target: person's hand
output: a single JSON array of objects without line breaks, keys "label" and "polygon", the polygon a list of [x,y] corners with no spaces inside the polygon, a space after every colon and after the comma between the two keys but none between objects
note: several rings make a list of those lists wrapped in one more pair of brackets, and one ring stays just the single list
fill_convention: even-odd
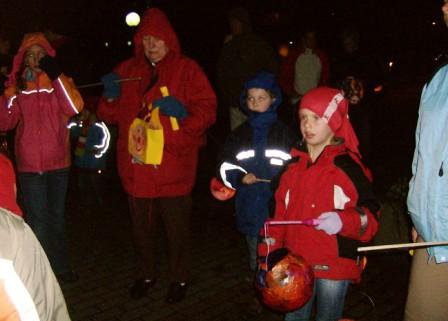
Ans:
[{"label": "person's hand", "polygon": [[334,212],[324,212],[318,217],[319,223],[319,224],[315,226],[315,229],[319,230],[323,230],[325,232],[329,235],[333,235],[338,233],[342,228],[343,224],[338,213]]},{"label": "person's hand", "polygon": [[242,183],[248,185],[249,185],[253,184],[257,182],[257,180],[256,176],[252,173],[247,173],[242,179]]},{"label": "person's hand", "polygon": [[165,115],[168,116],[174,117],[181,120],[187,116],[187,112],[184,106],[179,100],[172,96],[167,96],[157,100],[153,103],[153,107],[155,108],[159,107],[160,108],[160,112]]},{"label": "person's hand", "polygon": [[104,89],[103,90],[103,97],[104,97],[108,99],[115,99],[119,97],[121,93],[120,86],[118,80],[120,80],[120,76],[116,73],[112,72],[103,76],[102,75],[101,81],[103,84]]},{"label": "person's hand", "polygon": [[62,72],[57,62],[54,58],[49,55],[45,55],[39,62],[39,68],[47,74],[47,75],[52,81],[58,78]]}]

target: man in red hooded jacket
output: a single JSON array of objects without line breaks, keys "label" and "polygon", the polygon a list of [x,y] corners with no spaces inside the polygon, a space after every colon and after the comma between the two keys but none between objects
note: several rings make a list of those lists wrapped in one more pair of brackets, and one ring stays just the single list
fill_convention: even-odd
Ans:
[{"label": "man in red hooded jacket", "polygon": [[[103,77],[104,90],[103,97],[99,105],[98,116],[107,122],[117,124],[119,131],[117,146],[118,168],[120,177],[127,193],[133,228],[133,235],[140,274],[130,290],[131,297],[136,298],[143,297],[156,280],[155,253],[155,237],[160,228],[159,221],[164,224],[168,241],[170,287],[168,291],[167,302],[171,303],[180,301],[185,297],[189,275],[190,246],[189,225],[191,209],[191,193],[195,180],[199,147],[204,144],[206,129],[214,123],[216,115],[216,96],[201,68],[192,60],[182,55],[177,37],[169,21],[163,12],[158,9],[152,8],[146,11],[134,38],[135,56],[118,65],[114,72]],[[128,134],[131,123],[142,112],[146,113],[149,104],[159,107],[164,139],[163,156],[160,165],[143,164],[135,160],[128,151]],[[180,130],[173,130],[170,122],[174,117],[178,122]],[[168,87],[169,96],[162,98],[161,87]],[[140,80],[117,83],[118,79],[139,78]]]}]

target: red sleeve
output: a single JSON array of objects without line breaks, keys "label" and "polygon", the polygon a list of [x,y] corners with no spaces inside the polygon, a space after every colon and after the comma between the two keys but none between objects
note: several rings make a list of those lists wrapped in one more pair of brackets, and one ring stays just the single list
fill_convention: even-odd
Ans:
[{"label": "red sleeve", "polygon": [[6,89],[4,93],[0,98],[0,130],[7,131],[13,129],[17,124],[19,120],[20,115],[20,111],[17,102],[16,90],[15,86],[11,86]]},{"label": "red sleeve", "polygon": [[[340,184],[350,201],[344,209],[338,212],[343,224],[342,230],[338,233],[343,236],[363,242],[367,242],[371,240],[378,230],[379,205],[373,193],[371,182],[361,165],[353,161],[347,162],[339,162],[340,168],[342,169],[343,177]],[[346,158],[347,161],[352,158]]]},{"label": "red sleeve", "polygon": [[170,126],[164,126],[165,146],[175,153],[182,153],[186,146],[193,146],[201,144],[206,131],[216,120],[216,113],[217,103],[216,96],[206,76],[200,67],[192,61],[191,65],[186,68],[187,76],[182,80],[184,83],[182,87],[185,94],[184,98],[176,97],[182,101],[187,111],[187,116],[183,120],[179,122],[179,130],[173,131]]}]

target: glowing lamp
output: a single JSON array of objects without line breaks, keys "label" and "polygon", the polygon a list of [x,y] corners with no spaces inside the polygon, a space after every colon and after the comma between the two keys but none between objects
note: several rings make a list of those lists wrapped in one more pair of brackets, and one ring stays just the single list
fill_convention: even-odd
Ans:
[{"label": "glowing lamp", "polygon": [[282,44],[279,48],[278,50],[278,54],[282,57],[287,57],[289,54],[289,47],[286,45]]},{"label": "glowing lamp", "polygon": [[140,16],[135,12],[131,12],[127,14],[125,20],[127,25],[131,27],[133,27],[138,26],[138,25],[140,22]]}]

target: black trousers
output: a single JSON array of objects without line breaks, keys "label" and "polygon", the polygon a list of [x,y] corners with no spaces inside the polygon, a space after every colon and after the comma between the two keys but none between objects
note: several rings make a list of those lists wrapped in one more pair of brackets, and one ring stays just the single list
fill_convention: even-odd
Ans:
[{"label": "black trousers", "polygon": [[190,259],[190,222],[192,207],[191,195],[176,197],[146,198],[137,198],[128,196],[132,225],[133,239],[137,257],[137,264],[139,269],[140,277],[151,279],[157,277],[158,251],[157,246],[159,237],[163,227],[165,230],[167,243],[165,247],[168,251],[168,260],[169,264],[168,271],[169,278],[171,282],[185,282],[189,279]]}]

